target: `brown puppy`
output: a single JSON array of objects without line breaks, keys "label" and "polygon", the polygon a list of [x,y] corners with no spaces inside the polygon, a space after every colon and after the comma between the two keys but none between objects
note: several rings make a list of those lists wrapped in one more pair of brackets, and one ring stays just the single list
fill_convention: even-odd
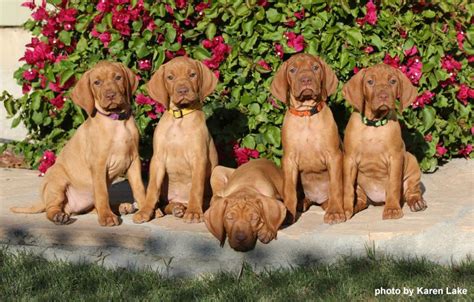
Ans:
[{"label": "brown puppy", "polygon": [[[212,170],[217,164],[217,153],[212,139],[207,128],[204,112],[200,110],[202,103],[207,96],[212,93],[217,84],[217,79],[211,71],[200,62],[186,57],[178,57],[161,66],[147,85],[150,96],[169,109],[163,115],[155,129],[153,143],[154,152],[150,166],[150,178],[147,190],[146,202],[133,217],[134,223],[142,223],[150,220],[154,213],[156,204],[159,198],[166,204],[165,213],[181,217],[187,222],[203,222],[203,200]],[[157,209],[156,216],[162,216],[161,211]]]},{"label": "brown puppy", "polygon": [[[344,146],[344,204],[345,214],[348,219],[355,213],[367,207],[367,199],[376,202],[386,202],[382,219],[394,219],[401,218],[403,214],[401,207],[401,193],[412,211],[424,210],[427,206],[421,196],[420,181],[421,173],[416,158],[411,154],[405,151],[405,146],[401,136],[401,129],[397,120],[395,99],[400,99],[400,113],[413,102],[417,95],[417,90],[402,72],[388,65],[380,64],[360,71],[349,80],[343,87],[343,95],[349,103],[354,106],[355,110],[352,114],[345,131]],[[354,191],[356,191],[356,203],[354,208]]]},{"label": "brown puppy", "polygon": [[270,88],[273,95],[289,106],[283,122],[282,134],[283,152],[282,166],[284,174],[284,201],[294,221],[296,217],[297,203],[297,184],[300,179],[305,195],[305,208],[311,203],[321,204],[326,210],[323,222],[330,223],[339,223],[345,221],[343,207],[342,184],[342,157],[341,144],[336,124],[330,109],[326,104],[327,97],[336,91],[338,81],[333,71],[321,58],[307,54],[299,54],[293,56],[280,67],[275,76]]},{"label": "brown puppy", "polygon": [[257,159],[249,162],[235,169],[218,166],[212,172],[211,183],[214,194],[210,207],[205,214],[205,222],[208,229],[223,245],[227,234],[229,241],[229,246],[238,251],[248,251],[254,247],[257,238],[265,244],[276,238],[277,232],[286,215],[286,209],[281,200],[283,184],[283,176],[281,170],[272,162],[266,159]]},{"label": "brown puppy", "polygon": [[119,225],[119,218],[110,210],[108,188],[115,178],[126,171],[135,198],[140,206],[145,200],[145,192],[141,177],[141,166],[138,151],[139,134],[132,115],[130,100],[138,84],[134,73],[121,64],[103,61],[97,64],[90,70],[83,74],[72,91],[71,97],[74,102],[88,112],[89,118],[77,130],[73,136],[60,153],[55,164],[46,172],[41,190],[42,202],[29,208],[12,208],[12,212],[23,213],[37,213],[45,211],[48,219],[57,224],[67,224],[72,222],[70,215],[85,212],[95,207],[100,225],[107,226]]}]

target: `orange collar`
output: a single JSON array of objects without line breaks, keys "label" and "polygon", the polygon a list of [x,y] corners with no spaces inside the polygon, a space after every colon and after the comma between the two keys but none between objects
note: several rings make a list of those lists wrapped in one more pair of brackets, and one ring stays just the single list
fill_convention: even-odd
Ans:
[{"label": "orange collar", "polygon": [[311,116],[321,111],[323,108],[325,104],[325,102],[319,102],[316,106],[309,110],[305,110],[299,111],[292,107],[289,108],[289,112],[294,115],[301,117],[307,116]]}]

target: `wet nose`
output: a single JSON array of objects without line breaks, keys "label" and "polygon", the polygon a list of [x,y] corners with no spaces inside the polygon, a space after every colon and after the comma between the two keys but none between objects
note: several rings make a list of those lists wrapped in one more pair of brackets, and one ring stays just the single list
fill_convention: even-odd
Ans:
[{"label": "wet nose", "polygon": [[181,95],[184,95],[188,93],[189,92],[189,88],[188,87],[184,87],[184,86],[182,87],[178,87],[177,89],[177,93]]},{"label": "wet nose", "polygon": [[389,97],[388,93],[384,92],[380,93],[379,96],[380,100],[385,101],[387,101]]},{"label": "wet nose", "polygon": [[300,80],[301,84],[306,85],[308,85],[312,83],[312,79],[309,77],[302,77]]},{"label": "wet nose", "polygon": [[105,96],[108,100],[113,100],[117,94],[115,91],[109,90],[110,91],[106,91]]},{"label": "wet nose", "polygon": [[245,241],[247,239],[247,235],[243,232],[240,231],[236,233],[236,239],[240,242]]}]

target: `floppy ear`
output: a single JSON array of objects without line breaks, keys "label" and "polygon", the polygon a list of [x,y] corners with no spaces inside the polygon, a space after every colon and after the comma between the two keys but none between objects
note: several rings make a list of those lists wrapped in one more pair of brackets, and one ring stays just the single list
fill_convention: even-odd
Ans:
[{"label": "floppy ear", "polygon": [[149,95],[156,101],[160,103],[167,108],[169,108],[169,96],[164,80],[164,73],[166,64],[165,64],[160,66],[160,67],[153,75],[150,80],[146,85],[146,89]]},{"label": "floppy ear", "polygon": [[398,88],[398,93],[400,104],[400,113],[414,102],[417,96],[417,90],[416,88],[406,76],[406,75],[402,73],[399,69],[396,69],[397,71],[399,81]]},{"label": "floppy ear", "polygon": [[219,194],[220,194],[228,182],[228,180],[231,175],[235,170],[235,169],[222,166],[216,166],[212,171],[211,177],[210,180],[212,191],[214,195]]},{"label": "floppy ear", "polygon": [[286,60],[280,67],[274,76],[270,87],[270,91],[275,98],[286,104],[288,103],[288,93],[289,85],[287,77],[287,68],[288,64]]},{"label": "floppy ear", "polygon": [[363,80],[365,73],[365,69],[362,69],[356,74],[343,86],[342,93],[344,97],[357,111],[362,112],[364,103],[363,86]]},{"label": "floppy ear", "polygon": [[218,82],[218,80],[214,73],[206,66],[201,62],[200,61],[196,61],[200,74],[200,90],[199,94],[200,96],[200,101],[203,102],[206,97],[212,93],[215,89]]},{"label": "floppy ear", "polygon": [[121,68],[123,75],[127,81],[127,86],[126,88],[129,99],[131,99],[132,95],[136,90],[138,86],[138,81],[135,73],[130,69],[123,64],[121,63],[113,63],[115,64],[119,67]]},{"label": "floppy ear", "polygon": [[276,238],[277,232],[283,221],[285,219],[287,210],[284,204],[280,201],[276,199],[264,196],[259,199],[263,215],[262,216],[265,224],[270,231],[274,234],[274,238]]},{"label": "floppy ear", "polygon": [[93,93],[90,84],[90,70],[84,73],[79,80],[75,85],[70,95],[73,102],[85,110],[90,117],[93,112],[95,107],[95,103]]},{"label": "floppy ear", "polygon": [[315,56],[317,60],[320,64],[322,67],[323,77],[322,88],[322,92],[323,100],[325,101],[331,95],[336,92],[338,84],[338,80],[335,73],[331,67],[322,59],[319,57]]},{"label": "floppy ear", "polygon": [[225,242],[226,234],[224,226],[224,215],[227,204],[227,200],[225,198],[217,196],[212,196],[211,203],[209,208],[204,214],[204,218],[205,224],[208,229],[220,242],[221,248]]}]

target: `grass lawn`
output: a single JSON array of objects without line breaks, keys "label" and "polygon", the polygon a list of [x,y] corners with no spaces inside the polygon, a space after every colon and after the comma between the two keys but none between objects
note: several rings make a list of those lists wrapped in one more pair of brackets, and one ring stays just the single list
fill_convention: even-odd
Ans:
[{"label": "grass lawn", "polygon": [[[239,275],[225,273],[199,278],[187,279],[165,278],[152,271],[137,271],[122,269],[107,269],[95,264],[73,264],[58,261],[50,262],[40,257],[25,253],[13,254],[7,250],[0,248],[0,301],[22,300],[49,301],[67,301],[71,300],[94,301],[119,301],[127,300],[146,301],[187,301],[191,300],[218,301],[311,301],[316,300],[343,301],[390,300],[412,300],[406,295],[383,295],[375,296],[375,288],[398,288],[403,291],[403,287],[415,289],[415,297],[429,300],[441,297],[445,300],[474,301],[474,260],[468,259],[459,265],[441,266],[424,259],[412,260],[397,260],[385,257],[375,257],[372,252],[363,258],[346,258],[332,265],[314,264],[289,270],[281,270],[256,273],[246,266]],[[445,295],[416,295],[416,287],[437,289],[442,288]],[[446,295],[446,287],[467,289],[467,295]]]}]

